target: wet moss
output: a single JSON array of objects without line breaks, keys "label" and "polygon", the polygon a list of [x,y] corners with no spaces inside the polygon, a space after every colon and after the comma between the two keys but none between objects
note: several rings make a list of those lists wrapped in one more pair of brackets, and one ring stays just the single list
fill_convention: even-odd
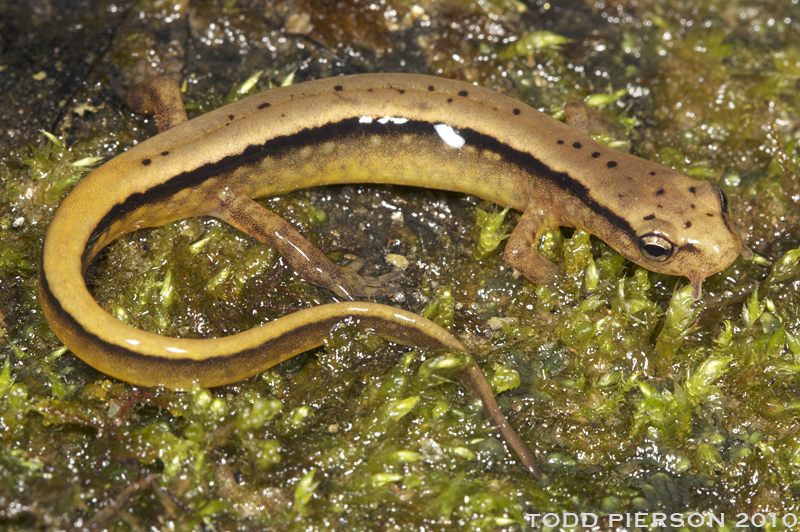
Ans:
[{"label": "wet moss", "polygon": [[[123,27],[93,76],[66,105],[54,132],[6,149],[0,161],[0,324],[3,336],[0,382],[0,523],[10,529],[138,529],[161,525],[179,529],[375,529],[526,529],[525,512],[726,512],[784,516],[796,510],[800,369],[797,213],[799,24],[793,2],[723,3],[640,2],[634,12],[627,4],[543,3],[388,3],[371,13],[352,0],[341,9],[273,1],[256,14],[249,5],[197,3],[189,28],[194,48],[182,64],[188,106],[196,115],[253,91],[295,80],[361,70],[419,70],[480,83],[557,114],[566,99],[603,95],[602,113],[629,132],[635,153],[712,181],[728,193],[737,224],[758,256],[705,281],[703,302],[692,303],[684,281],[638,269],[586,232],[549,231],[538,245],[541,253],[559,264],[562,276],[556,287],[534,287],[502,263],[503,237],[519,220],[516,212],[488,224],[492,208],[472,198],[430,191],[356,186],[309,190],[263,201],[339,262],[364,255],[369,275],[388,272],[383,255],[390,252],[406,257],[405,301],[380,300],[425,313],[471,345],[511,422],[536,453],[547,479],[538,484],[522,471],[454,377],[465,362],[458,354],[412,352],[344,324],[333,331],[325,346],[233,386],[182,393],[133,387],[98,374],[62,348],[39,313],[35,272],[44,232],[61,196],[91,167],[92,157],[108,157],[151,135],[151,122],[124,109],[109,85],[158,64],[174,67],[186,42],[175,29],[184,7],[141,4]],[[206,337],[236,333],[295,310],[329,301],[331,296],[297,278],[274,252],[214,220],[187,220],[124,236],[109,247],[89,276],[94,295],[110,312],[136,326],[169,335]],[[303,12],[315,28],[295,36],[281,29],[293,15],[295,31],[303,30]],[[541,38],[560,35],[557,47]],[[331,27],[313,22],[334,16]]]}]

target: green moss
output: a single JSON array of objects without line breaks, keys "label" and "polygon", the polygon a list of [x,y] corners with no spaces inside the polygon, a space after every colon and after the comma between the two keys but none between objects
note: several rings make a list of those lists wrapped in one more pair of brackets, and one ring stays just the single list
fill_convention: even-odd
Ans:
[{"label": "green moss", "polygon": [[[99,157],[107,157],[145,138],[146,124],[94,87],[108,87],[107,79],[94,78],[73,99],[93,103],[83,122],[99,124],[96,132],[70,129],[6,151],[0,161],[0,326],[3,332],[0,381],[0,500],[7,501],[0,523],[11,530],[94,528],[130,530],[159,526],[177,529],[428,529],[525,530],[524,512],[727,512],[772,512],[779,517],[796,510],[800,368],[798,276],[797,84],[800,76],[794,3],[695,3],[689,12],[681,2],[640,3],[634,13],[611,3],[607,9],[586,4],[521,9],[519,2],[393,5],[396,14],[315,6],[275,4],[280,18],[301,12],[332,19],[301,39],[264,28],[264,14],[228,4],[220,15],[209,2],[199,2],[190,27],[207,29],[209,54],[231,34],[241,47],[208,72],[202,58],[187,63],[186,105],[196,114],[295,76],[302,79],[394,63],[479,83],[556,113],[569,98],[603,99],[602,113],[629,132],[635,153],[714,182],[728,194],[735,220],[758,255],[704,281],[704,301],[693,304],[685,281],[640,270],[585,232],[548,231],[537,247],[560,266],[561,278],[555,287],[535,287],[502,264],[502,240],[519,218],[512,211],[488,229],[490,207],[463,196],[399,189],[346,187],[299,192],[264,202],[337,260],[351,254],[378,255],[365,268],[379,271],[385,247],[408,258],[404,306],[433,318],[472,346],[512,423],[537,453],[548,480],[538,484],[519,468],[454,376],[469,360],[458,353],[413,353],[345,324],[333,331],[324,348],[232,386],[186,393],[141,389],[105,378],[60,348],[38,310],[35,272],[45,229],[59,200]],[[125,236],[110,246],[91,279],[95,296],[108,310],[136,326],[169,335],[206,336],[236,333],[295,310],[329,301],[329,296],[294,276],[274,252],[214,220],[188,220]],[[111,43],[110,62],[128,72],[141,68],[135,57],[158,57],[158,33],[145,26],[123,28]],[[414,29],[411,58],[387,49],[392,27]],[[403,224],[380,224],[381,204],[403,213]],[[542,41],[541,26],[563,37],[556,47]],[[165,17],[172,11],[159,5],[139,21]],[[480,260],[470,255],[489,238]]]},{"label": "green moss", "polygon": [[422,311],[420,314],[424,317],[445,328],[451,328],[454,323],[455,305],[453,295],[452,287],[448,286],[444,286],[437,291],[434,297]]},{"label": "green moss", "polygon": [[666,370],[673,360],[681,346],[688,330],[700,312],[699,305],[696,305],[692,298],[692,285],[686,285],[681,289],[675,291],[666,314],[663,327],[658,337],[655,348],[656,365],[662,371]]},{"label": "green moss", "polygon": [[510,235],[507,226],[503,225],[505,217],[509,210],[508,207],[496,213],[489,213],[479,207],[476,211],[477,219],[476,224],[480,229],[480,235],[473,250],[473,256],[478,259],[482,259],[497,248],[503,240],[507,239]]}]

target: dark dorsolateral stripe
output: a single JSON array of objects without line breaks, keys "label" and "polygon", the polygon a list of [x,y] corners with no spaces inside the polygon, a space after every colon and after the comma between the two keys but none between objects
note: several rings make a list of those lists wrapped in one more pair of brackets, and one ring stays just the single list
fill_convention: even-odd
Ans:
[{"label": "dark dorsolateral stripe", "polygon": [[[272,138],[261,144],[249,146],[240,153],[224,157],[217,161],[205,164],[195,169],[181,173],[143,192],[132,194],[121,203],[113,206],[97,225],[87,246],[106,231],[116,221],[149,204],[161,203],[184,189],[197,187],[205,181],[232,171],[241,166],[255,164],[267,157],[277,157],[306,146],[313,146],[367,132],[371,135],[405,133],[425,135],[433,135],[433,124],[427,121],[411,120],[401,124],[373,122],[369,124],[360,123],[358,116],[314,128],[307,128],[293,134]],[[635,239],[635,232],[628,222],[594,199],[588,187],[563,172],[555,171],[530,153],[514,149],[494,137],[469,129],[463,129],[458,132],[465,139],[467,144],[499,154],[505,160],[527,170],[532,175],[549,183],[565,193],[575,197],[596,214],[618,229]]]},{"label": "dark dorsolateral stripe", "polygon": [[[293,348],[297,343],[297,338],[313,336],[316,330],[329,330],[342,318],[338,315],[328,319],[325,323],[313,322],[302,324],[280,335],[274,335],[264,343],[226,356],[209,358],[198,361],[190,358],[160,357],[156,355],[139,353],[90,333],[69,313],[64,310],[62,305],[49,288],[49,281],[45,275],[40,275],[40,287],[49,307],[58,315],[58,319],[78,335],[80,342],[93,343],[95,347],[100,348],[108,358],[117,359],[120,363],[131,364],[145,364],[166,363],[173,371],[177,366],[195,371],[192,367],[209,366],[219,364],[236,365],[242,360],[246,360],[263,352],[268,349],[275,351],[283,351]],[[304,329],[308,329],[308,333],[303,333]]]}]

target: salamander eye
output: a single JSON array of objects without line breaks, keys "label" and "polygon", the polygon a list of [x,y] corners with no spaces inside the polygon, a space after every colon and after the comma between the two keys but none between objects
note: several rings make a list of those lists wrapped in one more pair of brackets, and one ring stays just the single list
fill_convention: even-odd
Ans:
[{"label": "salamander eye", "polygon": [[650,233],[639,238],[639,249],[644,258],[653,262],[663,262],[670,258],[674,249],[674,245],[662,236],[654,233]]}]

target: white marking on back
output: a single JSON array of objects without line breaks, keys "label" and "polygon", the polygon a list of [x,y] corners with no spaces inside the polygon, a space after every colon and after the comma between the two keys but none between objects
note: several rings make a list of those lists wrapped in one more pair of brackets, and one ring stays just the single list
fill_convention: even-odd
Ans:
[{"label": "white marking on back", "polygon": [[391,121],[392,123],[397,124],[403,124],[409,121],[409,119],[407,118],[393,117],[387,117],[389,116],[376,120],[381,124],[385,124]]},{"label": "white marking on back", "polygon": [[434,128],[436,132],[445,143],[449,146],[456,149],[461,149],[466,143],[465,139],[456,132],[452,127],[445,124],[435,124]]}]

